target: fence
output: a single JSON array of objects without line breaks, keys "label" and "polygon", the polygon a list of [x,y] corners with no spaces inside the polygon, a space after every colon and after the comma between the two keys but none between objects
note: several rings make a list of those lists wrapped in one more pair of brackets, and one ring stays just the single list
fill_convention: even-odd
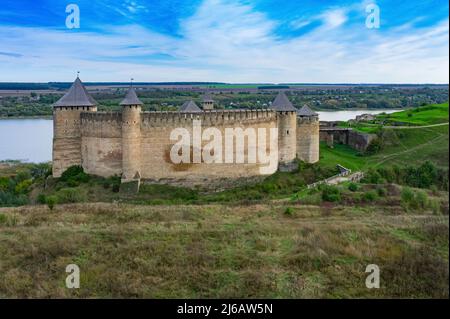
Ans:
[{"label": "fence", "polygon": [[354,182],[358,182],[364,177],[364,173],[362,172],[357,172],[353,174],[351,174],[351,170],[344,167],[340,165],[337,165],[339,169],[341,172],[340,173],[323,180],[307,185],[307,189],[315,188],[319,185],[324,184],[329,184],[333,181],[339,178],[349,176],[347,180],[350,181]]}]

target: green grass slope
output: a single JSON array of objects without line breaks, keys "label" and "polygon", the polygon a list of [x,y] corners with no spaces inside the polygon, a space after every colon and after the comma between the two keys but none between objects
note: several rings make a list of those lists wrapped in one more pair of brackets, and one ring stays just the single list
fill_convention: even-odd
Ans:
[{"label": "green grass slope", "polygon": [[381,165],[388,166],[398,165],[402,166],[407,165],[419,165],[428,160],[442,168],[448,168],[449,154],[449,126],[441,126],[424,128],[404,129],[384,129],[383,136],[384,145],[382,150],[376,154],[363,156],[349,146],[337,144],[333,148],[329,148],[325,143],[321,143],[320,150],[320,165],[327,167],[332,167],[338,164],[353,170],[363,170]]},{"label": "green grass slope", "polygon": [[449,121],[449,106],[448,101],[447,103],[431,105],[420,107],[417,108],[389,114],[378,115],[377,119],[381,120],[385,120],[389,123],[396,122],[406,123],[412,125],[430,125],[435,124],[444,123]]},{"label": "green grass slope", "polygon": [[[362,156],[356,151],[345,145],[337,145],[332,149],[321,143],[320,154],[320,164],[329,167],[340,164],[353,170],[364,170],[370,167],[400,165],[398,166],[411,165],[419,165],[428,160],[434,163],[441,168],[448,168],[449,152],[449,126],[445,124],[437,126],[425,127],[413,127],[409,128],[397,127],[397,128],[389,126],[389,124],[401,122],[406,126],[423,126],[434,125],[442,123],[448,123],[449,110],[448,103],[443,104],[426,106],[411,110],[398,112],[387,115],[378,115],[377,120],[385,119],[387,123],[388,127],[383,127],[370,123],[362,123],[355,127],[358,130],[371,133],[377,133],[383,141],[383,148],[376,154],[372,155]],[[411,117],[407,114],[413,114]]]}]

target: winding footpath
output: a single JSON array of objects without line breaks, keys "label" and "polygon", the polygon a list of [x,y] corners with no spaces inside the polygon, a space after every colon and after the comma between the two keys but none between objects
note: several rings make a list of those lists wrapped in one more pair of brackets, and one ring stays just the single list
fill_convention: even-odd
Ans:
[{"label": "winding footpath", "polygon": [[429,125],[419,126],[383,126],[383,128],[396,129],[414,129],[427,128],[440,126],[449,125],[449,122],[444,122],[446,123],[441,123]]}]

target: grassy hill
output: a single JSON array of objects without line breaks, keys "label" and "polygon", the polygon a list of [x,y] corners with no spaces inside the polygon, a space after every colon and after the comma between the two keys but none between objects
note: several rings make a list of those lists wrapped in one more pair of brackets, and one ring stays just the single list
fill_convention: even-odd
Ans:
[{"label": "grassy hill", "polygon": [[[449,116],[448,102],[444,104],[426,106],[411,110],[398,112],[386,115],[378,115],[375,121],[367,123],[361,123],[351,127],[358,130],[379,135],[383,146],[377,154],[362,156],[356,151],[344,145],[336,145],[332,150],[323,143],[320,150],[321,164],[329,167],[339,164],[354,170],[366,170],[371,167],[401,165],[419,165],[428,159],[440,167],[448,169],[449,151],[449,128],[448,124]],[[387,126],[381,126],[372,122],[384,122]],[[391,126],[395,123],[402,123],[399,127]]]},{"label": "grassy hill", "polygon": [[408,125],[428,125],[442,123],[447,123],[449,120],[449,106],[448,101],[447,103],[431,105],[421,107],[402,111],[389,114],[382,114],[377,116],[377,120],[384,120],[388,123],[392,123],[397,122],[404,123]]},{"label": "grassy hill", "polygon": [[449,127],[447,125],[434,127],[407,129],[384,129],[381,133],[383,141],[383,148],[378,154],[362,156],[359,152],[345,145],[335,145],[333,149],[329,148],[325,143],[321,143],[320,150],[320,157],[321,165],[328,167],[332,167],[338,164],[353,170],[365,170],[371,167],[401,165],[419,165],[427,160],[431,161],[441,168],[448,168],[449,154]]}]

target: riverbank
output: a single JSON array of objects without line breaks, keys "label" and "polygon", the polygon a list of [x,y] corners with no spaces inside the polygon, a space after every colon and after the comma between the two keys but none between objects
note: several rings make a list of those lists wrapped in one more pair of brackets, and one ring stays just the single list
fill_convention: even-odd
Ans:
[{"label": "riverbank", "polygon": [[41,116],[21,116],[5,117],[1,117],[0,115],[0,120],[13,120],[30,119],[37,119],[52,120],[53,118],[53,116],[51,115],[45,116],[39,115]]}]

